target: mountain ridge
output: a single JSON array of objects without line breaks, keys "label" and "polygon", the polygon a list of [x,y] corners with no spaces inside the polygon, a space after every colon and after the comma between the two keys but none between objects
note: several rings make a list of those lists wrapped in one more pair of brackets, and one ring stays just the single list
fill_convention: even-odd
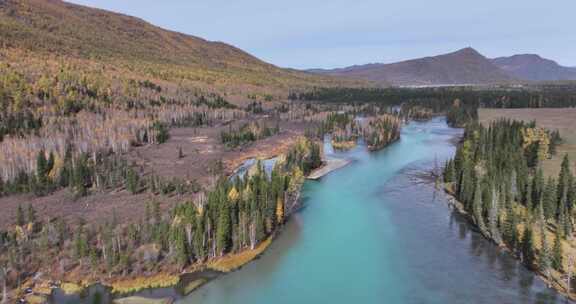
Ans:
[{"label": "mountain ridge", "polygon": [[390,63],[371,63],[332,69],[311,69],[306,71],[312,73],[368,80],[402,86],[425,85],[451,85],[474,84],[487,84],[507,82],[532,81],[576,80],[576,68],[562,66],[552,60],[544,58],[536,54],[521,54],[505,57],[487,58],[471,47],[467,47],[454,52],[433,56],[429,56]]},{"label": "mountain ridge", "polygon": [[336,76],[343,76],[374,81],[381,83],[390,83],[394,85],[445,85],[468,84],[482,84],[509,81],[514,80],[494,65],[485,57],[472,48],[468,47],[454,52],[434,56],[430,56],[393,63],[385,64],[380,63],[354,66],[331,70],[322,70],[324,71],[311,70],[321,74]]},{"label": "mountain ridge", "polygon": [[499,57],[492,59],[493,63],[514,77],[522,80],[539,81],[574,80],[576,80],[576,68],[562,66],[555,61],[550,59],[544,58],[537,54],[519,54],[505,57]]}]

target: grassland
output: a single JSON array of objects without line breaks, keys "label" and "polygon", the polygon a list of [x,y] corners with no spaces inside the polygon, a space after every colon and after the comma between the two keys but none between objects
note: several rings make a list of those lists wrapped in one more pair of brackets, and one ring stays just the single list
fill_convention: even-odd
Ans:
[{"label": "grassland", "polygon": [[546,175],[557,177],[559,172],[562,158],[567,153],[572,161],[576,160],[576,108],[524,108],[520,109],[479,109],[479,121],[484,124],[503,118],[526,121],[536,121],[538,125],[550,130],[559,130],[561,136],[563,140],[562,144],[557,148],[557,154],[548,160],[544,161],[544,171]]}]

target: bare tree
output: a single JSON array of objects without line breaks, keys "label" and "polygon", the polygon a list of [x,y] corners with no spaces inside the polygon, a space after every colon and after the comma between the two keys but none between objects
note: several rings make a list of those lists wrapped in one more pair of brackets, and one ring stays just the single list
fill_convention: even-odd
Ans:
[{"label": "bare tree", "polygon": [[3,284],[2,299],[0,303],[4,304],[7,303],[8,303],[7,288],[7,275],[8,271],[7,267],[3,266],[4,267],[0,267],[0,277],[2,280]]},{"label": "bare tree", "polygon": [[575,258],[576,258],[573,252],[571,252],[568,257],[568,261],[567,276],[566,278],[567,282],[567,293],[570,294],[571,290],[571,280],[573,273],[573,269],[575,262]]}]

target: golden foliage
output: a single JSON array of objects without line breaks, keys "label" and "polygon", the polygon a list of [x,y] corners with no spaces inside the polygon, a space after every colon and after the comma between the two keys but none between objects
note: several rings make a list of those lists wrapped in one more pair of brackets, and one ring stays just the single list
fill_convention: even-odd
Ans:
[{"label": "golden foliage", "polygon": [[228,194],[228,198],[230,202],[236,202],[239,197],[239,194],[235,187],[232,187],[229,192]]},{"label": "golden foliage", "polygon": [[81,285],[69,282],[65,282],[60,285],[60,289],[66,294],[70,295],[73,294],[77,294],[81,292],[84,288]]},{"label": "golden foliage", "polygon": [[264,252],[272,242],[272,237],[269,238],[260,243],[256,248],[252,249],[245,250],[239,253],[234,254],[230,254],[212,261],[207,264],[208,268],[218,271],[223,272],[229,272],[234,270],[242,266],[251,261],[258,256]]},{"label": "golden foliage", "polygon": [[284,222],[284,204],[283,199],[279,197],[277,200],[276,209],[276,216],[278,224],[280,224]]},{"label": "golden foliage", "polygon": [[522,130],[523,140],[523,148],[526,149],[531,145],[536,142],[538,142],[538,159],[542,161],[550,157],[549,150],[550,138],[549,134],[547,130],[543,128],[536,127],[534,128],[526,128]]},{"label": "golden foliage", "polygon": [[179,276],[170,274],[160,273],[155,275],[146,277],[138,277],[130,279],[125,279],[113,282],[110,285],[113,293],[117,293],[124,294],[134,292],[145,289],[150,288],[160,288],[173,286],[177,284],[180,280]]}]

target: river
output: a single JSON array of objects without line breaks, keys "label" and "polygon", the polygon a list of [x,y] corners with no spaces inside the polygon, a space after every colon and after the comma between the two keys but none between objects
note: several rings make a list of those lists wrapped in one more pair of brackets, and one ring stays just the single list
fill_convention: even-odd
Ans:
[{"label": "river", "polygon": [[436,191],[432,181],[423,177],[424,173],[440,165],[455,152],[454,139],[461,134],[461,130],[449,128],[443,118],[436,118],[427,122],[413,122],[404,127],[400,141],[379,152],[370,153],[361,145],[351,151],[333,154],[354,159],[354,163],[317,181],[306,181],[302,194],[306,208],[293,216],[280,236],[260,259],[231,274],[222,276],[182,299],[178,303],[202,304],[337,303],[565,303],[566,299],[545,286],[543,282],[507,254],[477,234],[464,219],[450,210],[445,195],[440,191]]},{"label": "river", "polygon": [[[317,181],[308,181],[304,184],[302,197],[305,208],[291,218],[279,236],[261,258],[230,274],[221,276],[185,297],[179,296],[177,289],[167,288],[143,291],[137,294],[148,297],[177,297],[180,304],[246,304],[343,303],[372,304],[391,303],[395,304],[438,303],[566,303],[567,299],[546,287],[541,280],[510,256],[479,235],[462,217],[450,210],[444,193],[435,189],[433,181],[425,174],[440,166],[455,153],[455,142],[462,130],[449,128],[442,117],[426,122],[412,122],[403,128],[400,140],[379,152],[368,153],[362,144],[349,152],[333,152],[327,141],[325,151],[333,156],[354,159],[353,163]],[[109,303],[110,297],[104,288],[96,286],[83,298],[55,295],[54,303]]]}]

